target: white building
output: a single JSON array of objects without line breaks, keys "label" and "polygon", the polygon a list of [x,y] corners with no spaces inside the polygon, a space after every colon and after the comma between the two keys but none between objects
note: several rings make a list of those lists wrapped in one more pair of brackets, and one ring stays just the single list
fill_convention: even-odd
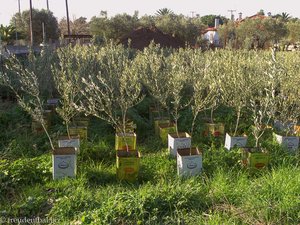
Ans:
[{"label": "white building", "polygon": [[214,28],[207,28],[203,34],[203,37],[204,39],[209,41],[209,43],[215,46],[219,46],[220,44],[220,40],[219,35],[216,28],[212,27]]},{"label": "white building", "polygon": [[219,20],[217,17],[215,20],[215,27],[210,27],[206,29],[205,30],[202,34],[203,39],[207,40],[210,44],[211,45],[216,46],[214,47],[219,46],[220,46],[220,38],[218,33],[217,30],[219,26]]}]

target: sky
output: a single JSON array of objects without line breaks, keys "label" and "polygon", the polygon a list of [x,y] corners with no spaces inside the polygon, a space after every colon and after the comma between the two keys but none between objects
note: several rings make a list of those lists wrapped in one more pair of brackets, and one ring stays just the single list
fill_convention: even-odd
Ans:
[{"label": "sky", "polygon": [[[300,18],[299,0],[208,0],[204,1],[194,0],[114,0],[103,1],[99,0],[68,0],[70,20],[75,19],[81,16],[86,17],[89,21],[91,17],[100,15],[100,11],[107,11],[109,17],[119,13],[125,13],[133,15],[135,10],[139,11],[139,16],[146,15],[154,15],[158,9],[165,8],[171,9],[175,14],[182,14],[186,16],[194,16],[198,14],[201,16],[212,14],[224,16],[230,18],[230,12],[227,10],[234,10],[235,18],[237,18],[239,12],[243,12],[243,17],[254,15],[261,9],[266,13],[270,12],[274,14],[285,12],[294,17]],[[29,10],[29,0],[0,0],[0,24],[9,25],[10,20],[15,13],[18,12],[18,1],[20,1],[21,11]],[[49,8],[58,20],[66,16],[66,5],[65,0],[48,0]],[[33,8],[40,9],[47,9],[47,0],[32,0]]]}]

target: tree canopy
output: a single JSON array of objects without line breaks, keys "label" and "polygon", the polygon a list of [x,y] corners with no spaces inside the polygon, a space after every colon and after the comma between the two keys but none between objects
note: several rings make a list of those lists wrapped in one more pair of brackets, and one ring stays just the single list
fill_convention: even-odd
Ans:
[{"label": "tree canopy", "polygon": [[254,48],[262,49],[277,43],[281,40],[286,36],[288,32],[286,24],[282,20],[270,17],[263,18],[257,17],[259,18],[249,18],[237,23],[233,22],[228,23],[220,27],[219,31],[223,45],[230,43],[232,44],[232,47],[239,48],[253,49]]},{"label": "tree canopy", "polygon": [[[57,40],[59,36],[58,23],[56,18],[51,11],[34,9],[33,10],[32,26],[33,30],[33,38],[34,44],[39,44],[43,42],[43,31],[42,24],[44,24],[46,41],[55,40]],[[30,14],[29,10],[27,10],[20,13],[16,13],[12,18],[10,22],[11,26],[12,25],[16,24],[16,29],[22,36],[26,41],[30,40],[30,25],[29,14]]]},{"label": "tree canopy", "polygon": [[[191,17],[174,13],[170,8],[162,8],[157,10],[154,15],[144,15],[140,17],[137,10],[132,16],[126,13],[116,15],[108,17],[108,11],[100,11],[99,15],[92,17],[89,22],[86,17],[73,18],[70,22],[70,26],[71,34],[90,34],[94,36],[94,40],[98,40],[102,44],[104,39],[118,41],[139,27],[155,27],[167,34],[171,35],[192,46],[196,45],[201,39],[201,33],[208,27],[215,27],[215,18],[219,18],[219,26],[218,31],[223,47],[229,46],[236,48],[244,48],[251,49],[256,48],[263,49],[276,43],[295,43],[300,41],[299,32],[299,19],[291,17],[288,13],[284,12],[271,16],[270,12],[266,17],[263,8],[258,12],[256,17],[251,17],[240,20],[232,21],[223,16],[210,14],[201,17],[197,14],[195,17]],[[39,44],[43,41],[42,24],[44,24],[46,35],[46,41],[53,40],[57,40],[59,36],[67,33],[67,23],[66,18],[61,18],[59,24],[51,11],[33,9],[33,39],[35,44]],[[29,24],[29,10],[21,12],[21,14],[17,13],[13,16],[9,27],[0,27],[1,31],[2,40],[13,40],[16,33],[19,38],[30,39]]]},{"label": "tree canopy", "polygon": [[11,25],[7,26],[3,26],[1,23],[0,28],[0,37],[1,41],[8,43],[12,41],[14,39],[16,31],[15,32],[15,27]]}]

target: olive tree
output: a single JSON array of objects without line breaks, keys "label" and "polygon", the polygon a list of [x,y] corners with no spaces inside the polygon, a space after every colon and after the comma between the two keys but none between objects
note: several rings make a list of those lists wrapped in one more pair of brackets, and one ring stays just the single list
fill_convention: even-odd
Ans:
[{"label": "olive tree", "polygon": [[265,132],[275,114],[276,110],[276,88],[278,85],[278,69],[275,58],[273,56],[272,60],[267,60],[261,53],[260,55],[261,59],[252,62],[255,66],[256,64],[256,68],[253,72],[252,78],[249,82],[249,86],[252,87],[252,95],[248,103],[248,108],[251,112],[253,121],[252,132],[255,139],[255,147],[259,147],[259,141]]},{"label": "olive tree", "polygon": [[77,55],[77,51],[81,52],[82,49],[77,47],[73,48],[69,46],[57,51],[59,62],[58,64],[52,64],[52,72],[55,83],[56,88],[60,96],[59,102],[61,102],[56,109],[56,111],[63,120],[66,127],[67,134],[70,139],[69,126],[71,122],[72,118],[74,118],[78,113],[77,109],[73,106],[78,102],[80,98],[79,79],[80,75],[79,73],[79,69],[82,64],[78,65],[78,62],[80,62],[79,58]]},{"label": "olive tree", "polygon": [[200,112],[211,108],[214,103],[217,94],[216,87],[217,86],[211,85],[211,79],[212,79],[211,75],[210,70],[212,59],[211,55],[205,54],[199,53],[195,53],[191,59],[190,72],[192,76],[193,80],[193,99],[191,105],[192,112],[193,116],[191,128],[191,135],[192,137],[195,124],[197,117]]},{"label": "olive tree", "polygon": [[283,130],[286,136],[293,134],[294,129],[293,125],[297,124],[299,116],[300,106],[299,96],[300,92],[298,86],[299,88],[299,66],[298,62],[299,58],[298,54],[291,53],[293,54],[287,54],[281,55],[276,57],[277,63],[277,73],[279,77],[280,86],[277,91],[277,96],[276,113],[274,117],[277,120],[281,123]]},{"label": "olive tree", "polygon": [[169,79],[170,99],[169,110],[175,122],[175,127],[178,136],[178,121],[180,117],[180,111],[189,105],[192,99],[191,95],[185,93],[185,89],[192,88],[191,84],[191,80],[189,70],[190,64],[191,59],[190,58],[193,53],[194,55],[194,50],[190,49],[180,49],[179,52],[175,52],[168,58],[170,70],[167,70]]},{"label": "olive tree", "polygon": [[252,97],[251,95],[253,88],[257,85],[258,79],[255,83],[255,79],[251,84],[251,80],[253,75],[252,71],[254,69],[252,65],[254,59],[252,52],[232,51],[222,51],[222,58],[227,60],[222,60],[222,63],[217,64],[223,68],[223,73],[220,73],[217,81],[218,85],[221,89],[221,96],[223,101],[227,106],[231,107],[235,110],[236,116],[236,120],[233,132],[233,136],[236,136],[238,131],[241,115],[247,104],[248,99]]},{"label": "olive tree", "polygon": [[102,119],[113,125],[116,129],[121,131],[125,136],[126,130],[126,118],[128,109],[139,103],[143,99],[143,95],[141,95],[141,84],[135,68],[134,68],[136,64],[130,58],[127,50],[120,46],[109,45],[106,47],[101,49],[100,51],[105,51],[106,61],[104,63],[106,67],[104,70],[95,75],[91,74],[86,78],[82,78],[82,84],[81,93],[84,97],[84,99],[80,101],[78,108],[88,114]]},{"label": "olive tree", "polygon": [[4,84],[11,88],[11,89],[15,94],[17,98],[19,105],[36,121],[40,123],[48,138],[51,146],[52,150],[55,149],[53,143],[46,126],[46,122],[43,115],[44,110],[43,107],[43,102],[39,87],[38,75],[28,67],[26,66],[15,57],[14,56],[8,59],[10,60],[5,64],[5,72],[3,75],[3,80]]},{"label": "olive tree", "polygon": [[160,48],[159,45],[155,45],[152,43],[149,47],[144,49],[144,51],[137,55],[135,60],[137,64],[139,72],[139,75],[143,84],[147,89],[152,97],[154,98],[154,102],[155,106],[158,111],[160,117],[162,117],[162,111],[170,108],[168,106],[172,90],[171,77],[170,68],[169,61],[163,49]]}]

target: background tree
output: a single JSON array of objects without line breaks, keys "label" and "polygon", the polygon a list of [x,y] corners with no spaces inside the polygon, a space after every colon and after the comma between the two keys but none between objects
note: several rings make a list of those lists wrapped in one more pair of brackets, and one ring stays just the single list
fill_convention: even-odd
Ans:
[{"label": "background tree", "polygon": [[89,26],[88,21],[87,23],[87,18],[83,17],[79,17],[79,18],[73,20],[73,22],[71,28],[71,32],[75,34],[88,34],[90,33]]},{"label": "background tree", "polygon": [[211,15],[206,15],[201,17],[201,22],[205,25],[209,27],[214,27],[215,25],[215,19],[218,18],[219,18],[219,24],[222,25],[227,22],[228,22],[228,19],[222,16],[215,15],[209,14]]},{"label": "background tree", "polygon": [[263,9],[259,9],[261,10],[257,12],[257,15],[263,15],[261,16],[265,15],[265,13]]},{"label": "background tree", "polygon": [[146,27],[156,26],[155,25],[155,16],[149,15],[144,15],[140,18],[139,19],[140,25]]},{"label": "background tree", "polygon": [[[42,23],[43,24],[44,22],[46,37],[46,42],[50,41],[51,40],[57,40],[59,36],[58,23],[52,12],[43,9],[41,10],[33,9],[33,20],[32,18],[33,28],[34,44],[38,44],[42,43],[43,39]],[[28,41],[30,40],[29,23],[29,10],[28,10],[21,12],[21,16],[18,12],[13,16],[10,22],[11,25],[14,25],[16,22],[16,30],[21,34],[24,39]]]},{"label": "background tree", "polygon": [[281,20],[284,22],[287,22],[292,18],[288,13],[284,12],[280,13],[282,14],[277,14],[273,17]]},{"label": "background tree", "polygon": [[266,18],[264,19],[258,18],[256,19],[247,19],[238,25],[237,30],[236,28],[237,33],[237,37],[239,42],[241,46],[248,48],[257,48],[262,49],[272,44],[276,43],[280,40],[286,35],[287,31],[286,27],[284,23],[278,20],[271,18]]},{"label": "background tree", "polygon": [[295,43],[300,41],[300,20],[295,20],[297,21],[289,21],[287,24],[287,41],[291,43]]},{"label": "background tree", "polygon": [[[78,17],[80,18],[75,18],[71,21],[70,22],[70,28],[71,34],[90,34],[89,22],[88,24],[87,19],[88,18],[82,17]],[[66,18],[62,18],[60,21],[58,27],[59,25],[60,35],[62,36],[68,33],[67,22]]]},{"label": "background tree", "polygon": [[140,25],[138,17],[138,11],[136,11],[132,17],[131,15],[124,13],[122,14],[118,14],[111,18],[110,19],[105,16],[101,15],[99,16],[101,17],[92,17],[90,23],[90,30],[92,35],[94,35],[107,38],[108,39],[112,39],[117,40],[123,36],[129,33]]},{"label": "background tree", "polygon": [[238,47],[236,46],[237,34],[237,24],[233,21],[228,21],[228,23],[224,24],[219,27],[218,31],[220,38],[220,40],[223,46],[230,47]]},{"label": "background tree", "polygon": [[100,16],[97,17],[97,16],[92,17],[89,24],[90,24],[90,31],[92,35],[96,36],[101,38],[106,37],[110,34],[109,30],[110,24],[109,25],[109,20],[107,17],[107,12],[105,11],[101,11]]},{"label": "background tree", "polygon": [[8,26],[3,26],[1,23],[0,28],[0,37],[2,42],[6,42],[8,44],[14,40],[15,34],[16,30],[15,32],[15,27],[10,25]]},{"label": "background tree", "polygon": [[202,23],[200,19],[200,18],[197,17],[193,18],[187,17],[181,14],[179,15],[172,14],[168,14],[163,16],[158,16],[154,18],[155,24],[162,32],[169,34],[182,40],[190,44],[194,45],[198,36],[199,36],[201,30],[205,27]]},{"label": "background tree", "polygon": [[181,14],[179,15],[174,14],[171,10],[165,9],[160,9],[155,16],[151,16],[145,15],[139,19],[137,10],[133,16],[126,14],[119,14],[113,17],[109,18],[107,16],[107,12],[103,11],[98,17],[93,17],[90,22],[90,28],[91,34],[101,38],[113,39],[116,41],[123,36],[128,34],[132,31],[140,26],[148,27],[155,26],[163,32],[178,38],[187,43],[194,45],[201,31],[205,26],[201,21],[201,17],[195,17],[193,18],[187,17]]},{"label": "background tree", "polygon": [[167,8],[163,8],[156,11],[156,16],[163,16],[170,15],[174,15],[174,12],[171,10]]}]

